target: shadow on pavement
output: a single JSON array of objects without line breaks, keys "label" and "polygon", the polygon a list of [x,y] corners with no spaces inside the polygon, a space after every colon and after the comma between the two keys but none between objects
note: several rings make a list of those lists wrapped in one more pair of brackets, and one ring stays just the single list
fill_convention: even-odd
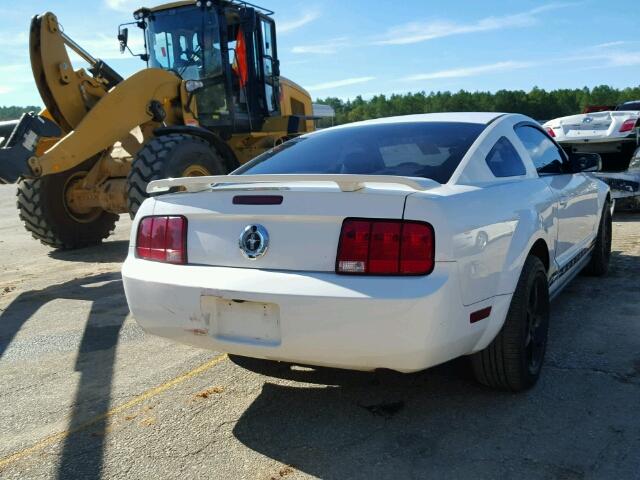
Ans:
[{"label": "shadow on pavement", "polygon": [[98,263],[112,263],[123,262],[127,256],[129,240],[118,240],[105,242],[99,245],[73,250],[51,250],[48,255],[57,260],[75,262]]},{"label": "shadow on pavement", "polygon": [[623,223],[632,222],[640,222],[640,212],[634,211],[635,212],[629,211],[616,211],[613,218],[613,222],[625,222]]},{"label": "shadow on pavement", "polygon": [[[479,425],[487,408],[507,409],[515,402],[512,395],[491,392],[477,385],[468,376],[464,360],[454,361],[427,371],[406,375],[389,372],[364,373],[322,368],[303,368],[258,360],[230,357],[238,365],[264,375],[301,382],[294,386],[265,382],[257,398],[236,423],[233,433],[238,440],[251,449],[312,476],[325,479],[423,478],[468,478],[462,468],[460,477],[455,475],[456,456],[468,457],[467,451],[477,447]],[[497,463],[483,474],[499,474],[501,467]],[[450,464],[441,454],[451,455]],[[453,440],[461,441],[454,449]],[[491,443],[490,437],[481,442]]]},{"label": "shadow on pavement", "polygon": [[[311,476],[330,480],[355,479],[454,478],[521,478],[578,480],[592,475],[596,478],[607,478],[606,469],[619,473],[631,473],[635,467],[630,459],[638,442],[629,442],[635,428],[627,425],[630,411],[616,407],[622,396],[603,386],[600,391],[585,388],[583,377],[558,387],[549,369],[536,389],[519,395],[490,391],[457,374],[454,362],[418,374],[393,376],[380,380],[376,375],[325,369],[321,371],[295,372],[291,377],[302,384],[292,386],[266,382],[258,396],[237,422],[233,430],[234,436],[248,448]],[[638,393],[630,384],[623,397],[628,400]],[[281,365],[275,373],[282,378],[287,378]],[[585,390],[590,390],[590,397],[585,400]]]},{"label": "shadow on pavement", "polygon": [[242,443],[256,452],[312,476],[331,480],[385,478],[520,478],[535,479],[636,478],[640,468],[640,439],[637,412],[640,407],[640,353],[638,316],[639,298],[640,276],[630,277],[621,270],[634,269],[637,273],[640,258],[614,252],[608,278],[579,277],[554,301],[549,349],[540,383],[530,391],[519,394],[495,392],[477,385],[466,371],[463,359],[415,374],[372,374],[320,368],[301,368],[286,364],[229,356],[233,362],[261,375],[299,383],[289,384],[267,378],[259,394],[234,425],[233,434]]},{"label": "shadow on pavement", "polygon": [[286,380],[323,385],[370,386],[401,384],[408,384],[423,381],[425,376],[432,375],[450,376],[473,382],[473,377],[467,361],[463,358],[452,361],[424,372],[420,372],[412,374],[402,374],[394,371],[380,370],[373,372],[362,372],[320,367],[311,367],[239,356],[228,354],[229,359],[238,366],[264,376]]},{"label": "shadow on pavement", "polygon": [[[62,298],[93,302],[82,336],[75,365],[75,369],[80,375],[68,427],[72,431],[96,416],[109,411],[115,352],[120,331],[128,313],[120,273],[106,273],[51,286],[41,290],[25,292],[19,295],[0,315],[0,358],[23,326],[35,312],[49,302]],[[58,478],[100,478],[103,462],[106,419],[93,424],[91,430],[74,433],[65,439],[58,466]]]}]

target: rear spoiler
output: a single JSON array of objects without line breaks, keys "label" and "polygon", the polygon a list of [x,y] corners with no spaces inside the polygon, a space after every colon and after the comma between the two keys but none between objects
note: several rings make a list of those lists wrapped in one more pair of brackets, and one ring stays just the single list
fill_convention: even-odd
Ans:
[{"label": "rear spoiler", "polygon": [[266,184],[281,183],[336,183],[342,192],[353,192],[364,188],[366,184],[389,184],[406,186],[416,191],[422,191],[434,188],[441,185],[433,180],[419,177],[406,177],[386,175],[315,174],[263,174],[261,175],[229,175],[174,178],[152,181],[147,187],[147,193],[151,194],[165,192],[175,188],[185,190],[189,192],[196,192],[211,189],[217,186]]}]

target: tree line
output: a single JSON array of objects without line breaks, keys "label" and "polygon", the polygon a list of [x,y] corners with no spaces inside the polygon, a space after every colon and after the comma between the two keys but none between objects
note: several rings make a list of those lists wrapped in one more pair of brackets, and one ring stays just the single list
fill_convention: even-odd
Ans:
[{"label": "tree line", "polygon": [[[344,100],[334,97],[318,99],[317,103],[327,104],[333,107],[336,113],[335,124],[340,124],[363,120],[390,116],[423,113],[461,111],[491,111],[511,113],[521,113],[538,120],[545,120],[580,113],[589,105],[614,105],[633,100],[640,100],[640,86],[618,89],[604,85],[592,88],[572,89],[561,89],[549,91],[536,87],[527,92],[522,90],[499,90],[494,93],[481,91],[471,92],[463,90],[453,93],[448,91],[427,93],[423,91],[415,93],[384,95],[377,95],[368,100],[358,96],[352,100]],[[326,126],[324,119],[322,126]]]},{"label": "tree line", "polygon": [[[456,111],[490,111],[522,113],[538,120],[546,120],[582,112],[587,105],[617,105],[625,101],[640,100],[640,86],[619,89],[604,85],[592,88],[572,89],[561,89],[549,91],[535,87],[528,92],[521,90],[499,90],[494,93],[481,91],[471,92],[463,90],[453,93],[448,91],[427,93],[423,91],[415,93],[384,95],[377,95],[368,100],[358,96],[352,100],[345,100],[335,97],[327,97],[316,102],[331,105],[336,113],[335,124],[340,124],[381,117],[421,113]],[[24,107],[14,106],[2,106],[0,110],[0,120],[18,119],[24,112],[39,111],[41,107],[31,106]],[[324,119],[321,126],[328,126]]]},{"label": "tree line", "polygon": [[0,121],[10,120],[17,119],[24,113],[32,111],[37,112],[41,110],[41,107],[33,106],[19,107],[21,106],[0,106]]}]

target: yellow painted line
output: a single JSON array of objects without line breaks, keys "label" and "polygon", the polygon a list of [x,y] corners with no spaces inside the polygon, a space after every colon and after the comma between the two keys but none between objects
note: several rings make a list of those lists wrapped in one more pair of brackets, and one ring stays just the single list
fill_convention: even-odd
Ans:
[{"label": "yellow painted line", "polygon": [[215,357],[194,369],[146,391],[123,404],[115,407],[97,416],[74,428],[63,431],[49,436],[31,446],[14,453],[0,460],[0,470],[7,466],[48,446],[66,438],[71,435],[87,428],[105,419],[136,406],[153,397],[187,380],[199,375],[204,372],[217,365],[226,359],[228,355],[224,354]]}]

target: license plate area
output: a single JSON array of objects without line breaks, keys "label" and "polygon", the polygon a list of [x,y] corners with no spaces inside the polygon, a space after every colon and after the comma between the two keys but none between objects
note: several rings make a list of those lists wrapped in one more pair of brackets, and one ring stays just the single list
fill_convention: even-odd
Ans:
[{"label": "license plate area", "polygon": [[609,125],[603,124],[595,124],[597,125],[590,124],[585,125],[578,125],[569,127],[568,134],[579,135],[600,134],[609,130]]},{"label": "license plate area", "polygon": [[280,319],[280,310],[277,304],[235,300],[213,296],[201,296],[201,306],[203,313],[210,315],[211,327],[210,334],[219,340],[240,343],[259,344],[269,346],[278,346],[281,342]]}]

